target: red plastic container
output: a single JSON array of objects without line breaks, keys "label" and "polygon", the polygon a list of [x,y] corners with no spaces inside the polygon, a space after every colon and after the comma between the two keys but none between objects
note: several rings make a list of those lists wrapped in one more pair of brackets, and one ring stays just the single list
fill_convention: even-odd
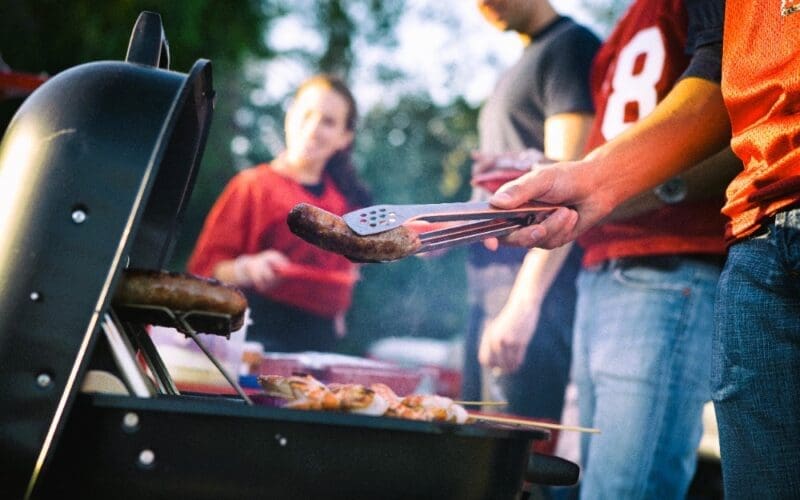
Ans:
[{"label": "red plastic container", "polygon": [[[294,354],[266,353],[261,360],[258,370],[258,375],[273,375],[288,376],[298,373],[309,374],[324,383],[348,383],[359,384],[367,386],[373,383],[384,383],[399,395],[405,395],[414,392],[419,386],[425,373],[423,369],[402,367],[386,362],[360,358],[319,353],[298,353]],[[434,380],[438,381],[438,372]]]},{"label": "red plastic container", "polygon": [[529,171],[515,168],[501,168],[475,175],[472,179],[472,185],[481,187],[493,193],[502,185],[523,175]]}]

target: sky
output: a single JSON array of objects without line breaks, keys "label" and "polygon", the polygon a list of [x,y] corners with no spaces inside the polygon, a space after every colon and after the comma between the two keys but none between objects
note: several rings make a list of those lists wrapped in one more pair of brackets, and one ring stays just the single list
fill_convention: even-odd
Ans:
[{"label": "sky", "polygon": [[[438,3],[442,9],[457,15],[463,25],[460,32],[447,31],[441,24],[424,20],[425,7],[431,8],[432,0],[409,0],[409,13],[399,27],[401,46],[395,56],[401,67],[424,83],[437,103],[444,103],[455,93],[462,95],[472,104],[480,103],[491,91],[500,69],[513,63],[523,49],[517,34],[500,32],[485,21],[479,12],[475,0],[442,0]],[[581,9],[579,0],[552,0],[552,4],[559,12],[572,17],[577,21],[591,26],[592,19]],[[365,93],[365,99],[371,100],[374,96]],[[600,28],[594,29],[600,34]]]},{"label": "sky", "polygon": [[[490,93],[501,70],[511,64],[523,49],[517,34],[499,32],[485,21],[478,11],[475,0],[408,0],[406,17],[398,25],[399,48],[389,54],[383,49],[362,45],[354,46],[360,60],[351,77],[353,89],[361,109],[367,109],[379,103],[389,106],[401,93],[422,90],[427,91],[437,104],[443,105],[462,95],[471,105],[478,105]],[[277,60],[254,70],[270,76],[265,79],[265,87],[254,94],[253,100],[257,103],[286,96],[306,75],[306,69],[290,61]],[[287,48],[298,47],[319,48],[322,42],[304,27],[302,19],[287,18],[277,24],[271,34],[271,43]],[[559,11],[592,28],[602,37],[602,29],[592,24],[592,20],[582,8],[580,0],[552,0],[552,5]],[[374,78],[376,65],[386,61],[389,56],[392,63],[412,77],[388,87]],[[430,19],[431,16],[454,16],[462,27],[458,30],[449,29],[441,23]]]}]

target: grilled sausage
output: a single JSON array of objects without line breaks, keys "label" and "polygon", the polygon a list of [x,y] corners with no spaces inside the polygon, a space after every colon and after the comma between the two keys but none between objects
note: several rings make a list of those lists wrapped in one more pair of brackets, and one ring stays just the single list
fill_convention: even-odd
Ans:
[{"label": "grilled sausage", "polygon": [[217,280],[192,275],[166,271],[127,269],[123,274],[112,301],[112,305],[125,306],[139,305],[146,306],[157,306],[180,312],[195,311],[224,314],[230,316],[232,331],[241,328],[248,303],[242,292]]},{"label": "grilled sausage", "polygon": [[352,231],[341,217],[309,204],[299,203],[289,213],[287,219],[288,226],[292,232],[309,243],[357,262],[379,262],[395,260],[409,256],[420,248],[421,243],[418,235],[402,226],[385,232],[367,236],[361,236]]}]

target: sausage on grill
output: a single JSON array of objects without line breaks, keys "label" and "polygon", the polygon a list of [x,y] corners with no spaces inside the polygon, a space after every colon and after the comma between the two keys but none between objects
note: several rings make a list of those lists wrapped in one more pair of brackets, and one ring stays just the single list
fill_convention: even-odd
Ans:
[{"label": "sausage on grill", "polygon": [[133,269],[126,269],[123,274],[112,301],[112,305],[138,305],[163,307],[175,311],[198,311],[223,314],[231,316],[231,326],[234,331],[241,328],[248,303],[243,293],[237,289],[214,279],[198,277],[194,275],[165,271]]},{"label": "sausage on grill", "polygon": [[309,243],[357,262],[380,262],[401,259],[414,253],[422,246],[418,235],[403,226],[373,235],[361,236],[350,229],[341,217],[309,204],[299,203],[289,213],[287,219],[288,226],[292,232]]}]

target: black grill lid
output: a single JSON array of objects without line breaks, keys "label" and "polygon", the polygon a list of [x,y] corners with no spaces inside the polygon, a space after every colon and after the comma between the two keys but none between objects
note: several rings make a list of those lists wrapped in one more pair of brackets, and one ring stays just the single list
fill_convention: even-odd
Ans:
[{"label": "black grill lid", "polygon": [[141,13],[132,34],[126,62],[106,61],[84,64],[65,71],[48,80],[24,102],[12,120],[0,145],[0,478],[9,497],[19,498],[47,460],[70,408],[97,337],[98,327],[123,267],[161,268],[168,260],[205,144],[213,105],[210,61],[198,60],[187,75],[168,70],[169,51],[158,14]]}]

